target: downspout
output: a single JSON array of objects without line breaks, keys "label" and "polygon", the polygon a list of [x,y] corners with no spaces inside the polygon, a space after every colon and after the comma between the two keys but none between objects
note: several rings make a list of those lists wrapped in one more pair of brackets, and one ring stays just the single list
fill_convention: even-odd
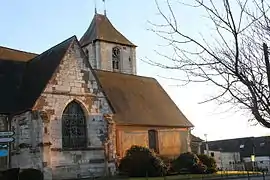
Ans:
[{"label": "downspout", "polygon": [[[7,164],[8,168],[11,168],[11,149],[10,145],[11,147],[11,142],[8,142],[8,153]],[[9,114],[10,115],[7,115],[6,119],[7,127],[7,131],[11,131],[11,122],[13,115]]]}]

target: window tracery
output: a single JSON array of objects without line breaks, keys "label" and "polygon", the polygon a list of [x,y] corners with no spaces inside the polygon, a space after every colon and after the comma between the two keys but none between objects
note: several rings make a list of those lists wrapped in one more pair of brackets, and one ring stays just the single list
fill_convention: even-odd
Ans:
[{"label": "window tracery", "polygon": [[63,148],[69,148],[67,149],[74,148],[85,148],[87,144],[86,125],[86,118],[83,110],[81,106],[76,101],[72,101],[72,102],[68,104],[63,113],[62,118],[62,142]]}]

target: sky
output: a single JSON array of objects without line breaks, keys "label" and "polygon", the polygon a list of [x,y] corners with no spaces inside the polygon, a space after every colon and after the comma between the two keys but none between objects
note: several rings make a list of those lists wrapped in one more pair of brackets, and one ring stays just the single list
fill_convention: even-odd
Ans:
[{"label": "sky", "polygon": [[[217,91],[214,87],[199,83],[186,86],[179,86],[179,82],[167,79],[172,77],[181,76],[182,72],[176,71],[174,72],[149,65],[141,60],[148,58],[157,62],[166,62],[156,51],[171,55],[172,52],[156,34],[149,30],[153,27],[148,22],[160,22],[161,20],[157,13],[157,9],[153,0],[106,0],[106,6],[107,16],[115,27],[132,42],[137,45],[137,71],[138,75],[153,77],[158,80],[169,95],[180,109],[195,126],[191,133],[204,139],[207,133],[207,140],[212,140],[233,138],[249,136],[255,136],[270,135],[270,130],[259,125],[254,126],[253,123],[248,121],[249,118],[246,113],[239,111],[228,106],[219,106],[216,102],[212,102],[204,104],[198,104]],[[51,47],[74,35],[79,39],[87,29],[94,15],[95,0],[48,0],[44,1],[30,0],[25,1],[17,0],[7,0],[0,3],[0,20],[1,24],[0,33],[0,46],[4,46],[30,52],[41,53]],[[180,27],[186,32],[196,35],[197,31],[208,34],[209,30],[207,22],[200,11],[196,11],[186,7],[179,7],[176,11],[177,17],[180,23]],[[104,12],[104,6],[101,0],[96,0],[96,6],[99,14]],[[161,1],[161,8],[165,7]],[[211,38],[210,34],[207,38]]]}]

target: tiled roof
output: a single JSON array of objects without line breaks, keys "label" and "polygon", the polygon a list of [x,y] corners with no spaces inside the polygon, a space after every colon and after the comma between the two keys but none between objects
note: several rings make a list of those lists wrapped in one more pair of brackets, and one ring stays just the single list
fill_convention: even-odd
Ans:
[{"label": "tiled roof", "polygon": [[[100,85],[115,113],[115,119],[118,124],[129,125],[152,125],[159,126],[182,127],[192,127],[192,124],[178,108],[172,100],[157,81],[153,78],[124,74],[98,70],[93,71]],[[0,114],[4,113],[9,114],[31,109],[34,104],[44,89],[63,58],[71,43],[75,41],[79,43],[75,36],[74,36],[38,55],[34,55],[18,56],[17,61],[7,60],[0,60],[0,82],[1,86],[0,91]],[[26,61],[26,57],[34,56],[31,60]],[[16,49],[11,51],[17,54]],[[14,57],[11,53],[9,57]]]},{"label": "tiled roof", "polygon": [[117,43],[129,46],[136,46],[131,42],[124,36],[118,31],[117,31],[111,23],[109,19],[105,16],[100,14],[95,14],[95,15],[89,27],[80,40],[80,42],[81,46],[85,46],[97,40],[115,43]]},{"label": "tiled roof", "polygon": [[30,60],[36,56],[38,55],[36,54],[22,51],[9,48],[0,46],[0,59],[3,60],[8,60],[19,61],[26,62]]},{"label": "tiled roof", "polygon": [[161,86],[154,78],[145,77],[113,72],[99,70],[95,70],[97,76],[101,86],[111,104],[115,111],[115,119],[118,124],[129,125],[155,125],[162,126],[185,127],[192,127],[192,124],[179,109]]}]

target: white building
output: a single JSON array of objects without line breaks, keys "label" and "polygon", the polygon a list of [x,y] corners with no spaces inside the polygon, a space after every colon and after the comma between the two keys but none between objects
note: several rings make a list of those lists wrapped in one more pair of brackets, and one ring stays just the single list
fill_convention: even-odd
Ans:
[{"label": "white building", "polygon": [[[215,160],[217,164],[217,168],[219,169],[228,170],[241,170],[245,168],[241,162],[240,153],[238,152],[229,152],[213,151],[209,150],[209,156],[213,157]],[[208,151],[204,150],[204,154],[207,154],[207,152]]]}]

